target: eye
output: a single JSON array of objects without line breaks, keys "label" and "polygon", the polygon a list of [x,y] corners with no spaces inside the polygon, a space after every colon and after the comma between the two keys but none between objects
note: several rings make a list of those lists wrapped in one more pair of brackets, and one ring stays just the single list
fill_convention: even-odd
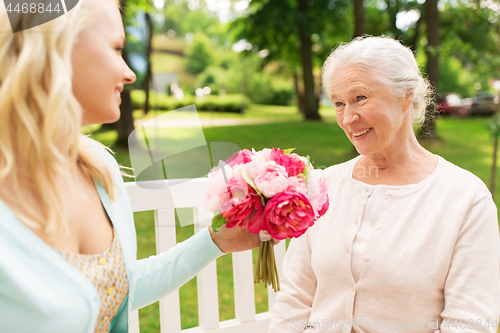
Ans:
[{"label": "eye", "polygon": [[339,108],[343,106],[343,103],[341,102],[336,102],[335,105],[336,108]]},{"label": "eye", "polygon": [[363,100],[367,99],[366,96],[360,95],[362,96],[357,96],[357,101],[359,102]]}]

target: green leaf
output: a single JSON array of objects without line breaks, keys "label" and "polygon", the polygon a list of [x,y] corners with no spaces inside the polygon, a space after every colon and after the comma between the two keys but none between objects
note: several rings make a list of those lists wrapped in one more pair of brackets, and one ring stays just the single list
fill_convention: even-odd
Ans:
[{"label": "green leaf", "polygon": [[261,193],[260,193],[256,187],[255,183],[253,181],[244,170],[241,170],[241,174],[244,179],[247,183],[248,184],[253,188],[260,197],[262,201],[262,203],[265,207],[265,200]]},{"label": "green leaf", "polygon": [[219,228],[223,225],[227,223],[227,222],[222,215],[223,214],[221,214],[214,216],[214,218],[212,220],[212,228],[214,232],[215,233],[216,233],[218,228]]},{"label": "green leaf", "polygon": [[284,151],[284,154],[289,154],[293,152],[296,148],[288,148],[290,149],[286,149],[282,150]]}]

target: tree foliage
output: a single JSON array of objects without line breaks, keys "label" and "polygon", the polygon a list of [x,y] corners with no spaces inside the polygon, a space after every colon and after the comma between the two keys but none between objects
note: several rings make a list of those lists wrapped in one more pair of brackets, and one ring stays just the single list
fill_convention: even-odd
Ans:
[{"label": "tree foliage", "polygon": [[[130,95],[130,91],[131,87],[126,87],[122,93],[122,103],[120,106],[121,117],[117,122],[111,125],[117,129],[118,133],[118,137],[114,145],[122,147],[128,147],[128,139],[130,134],[134,129],[133,108]],[[133,25],[138,13],[155,9],[154,3],[150,0],[146,1],[136,0],[121,0],[120,3],[122,10],[122,18],[124,26],[127,27]],[[123,53],[123,57],[131,69],[134,70],[134,67],[131,62],[129,56],[131,48],[137,47],[137,43],[128,43]],[[133,36],[127,33],[127,41],[133,41]]]},{"label": "tree foliage", "polygon": [[[351,33],[343,23],[343,18],[348,6],[348,0],[253,0],[250,4],[247,14],[236,20],[231,26],[235,40],[245,39],[258,46],[259,49],[267,49],[269,53],[269,60],[279,60],[287,63],[292,72],[300,71],[304,90],[304,115],[306,119],[319,119],[318,105],[315,99],[313,67],[319,54],[323,58],[330,48],[333,35],[345,41]],[[324,52],[319,52],[322,48]]]},{"label": "tree foliage", "polygon": [[500,78],[500,64],[498,26],[500,24],[500,20],[492,8],[477,4],[481,2],[461,1],[452,6],[450,3],[445,3],[441,11],[443,36],[442,51],[443,55],[447,56],[451,56],[460,61],[463,69],[469,72],[474,80],[481,83],[482,89],[487,89],[489,85],[488,78],[495,77]]},{"label": "tree foliage", "polygon": [[206,35],[202,34],[195,34],[193,39],[191,43],[187,49],[185,63],[185,69],[188,73],[196,75],[203,72],[213,61],[213,52],[210,39]]}]

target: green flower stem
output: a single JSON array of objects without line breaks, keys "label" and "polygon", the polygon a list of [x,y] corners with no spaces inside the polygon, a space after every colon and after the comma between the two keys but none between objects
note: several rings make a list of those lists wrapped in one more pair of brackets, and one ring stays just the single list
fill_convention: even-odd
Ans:
[{"label": "green flower stem", "polygon": [[254,277],[254,283],[264,282],[267,285],[272,285],[274,291],[276,292],[280,290],[279,280],[277,267],[275,259],[274,246],[271,240],[265,242],[261,242],[259,249],[259,254],[258,258],[257,265]]},{"label": "green flower stem", "polygon": [[263,244],[261,241],[259,248],[259,253],[258,258],[257,265],[254,277],[254,284],[259,282],[260,278],[261,262],[262,255],[263,249]]}]

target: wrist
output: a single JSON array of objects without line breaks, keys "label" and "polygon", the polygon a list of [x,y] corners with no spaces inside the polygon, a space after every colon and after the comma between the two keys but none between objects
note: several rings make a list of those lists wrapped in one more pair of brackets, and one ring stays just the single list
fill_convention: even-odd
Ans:
[{"label": "wrist", "polygon": [[212,240],[214,244],[218,247],[221,252],[226,253],[228,253],[224,250],[224,246],[221,244],[223,243],[222,238],[221,238],[219,233],[214,232],[214,231],[210,225],[209,227],[209,232]]}]

